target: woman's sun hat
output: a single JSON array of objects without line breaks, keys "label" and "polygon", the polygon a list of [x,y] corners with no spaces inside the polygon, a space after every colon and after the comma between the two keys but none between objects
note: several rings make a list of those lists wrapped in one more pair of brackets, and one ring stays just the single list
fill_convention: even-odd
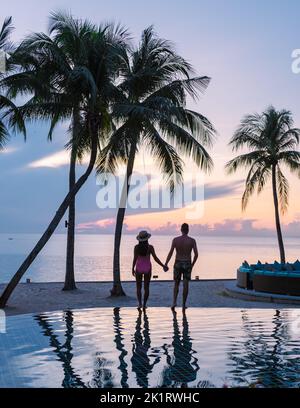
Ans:
[{"label": "woman's sun hat", "polygon": [[151,236],[152,235],[145,230],[141,231],[140,231],[138,235],[137,234],[136,238],[139,242],[143,242],[148,240]]}]

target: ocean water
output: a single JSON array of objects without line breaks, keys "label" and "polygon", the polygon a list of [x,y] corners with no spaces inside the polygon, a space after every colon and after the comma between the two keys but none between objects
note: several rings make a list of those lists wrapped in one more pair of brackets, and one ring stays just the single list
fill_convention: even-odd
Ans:
[{"label": "ocean water", "polygon": [[[199,259],[192,274],[200,279],[229,279],[235,277],[237,268],[245,258],[250,262],[255,262],[259,259],[263,261],[272,262],[278,258],[278,251],[276,237],[231,237],[227,236],[217,237],[196,237],[199,251]],[[112,279],[112,269],[113,235],[81,235],[76,236],[75,260],[76,276],[77,281],[108,281]],[[34,282],[59,282],[64,280],[65,262],[66,234],[54,234],[44,249],[26,273],[23,280],[29,278]],[[0,283],[6,282],[9,280],[38,240],[41,235],[35,234],[0,234]],[[132,280],[131,269],[133,250],[136,240],[134,235],[126,235],[122,237],[121,258],[121,271],[123,280]],[[172,236],[153,236],[150,241],[154,246],[158,257],[164,262],[170,247]],[[300,257],[300,241],[296,238],[285,238],[287,260],[293,261]],[[154,262],[153,267],[153,275],[158,275],[158,279],[166,280],[172,278],[172,268],[166,273]]]}]

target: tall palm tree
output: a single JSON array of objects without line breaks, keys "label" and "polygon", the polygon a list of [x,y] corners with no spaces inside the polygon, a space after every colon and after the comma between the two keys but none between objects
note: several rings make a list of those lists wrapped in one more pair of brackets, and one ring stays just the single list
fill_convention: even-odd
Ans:
[{"label": "tall palm tree", "polygon": [[[50,34],[54,34],[53,42],[51,43],[50,48],[57,47],[60,53],[60,59],[54,72],[60,72],[63,81],[60,80],[59,88],[60,92],[65,93],[72,108],[70,129],[72,133],[72,138],[69,171],[69,190],[72,190],[76,181],[76,164],[78,155],[83,153],[78,149],[79,129],[81,120],[80,109],[80,103],[81,97],[76,76],[77,72],[81,69],[84,69],[84,65],[86,60],[85,37],[91,35],[89,34],[96,29],[89,24],[78,21],[67,15],[55,14],[51,16]],[[63,290],[72,290],[76,289],[74,265],[75,227],[75,196],[71,201],[69,206],[67,226],[67,239],[66,262],[65,280]],[[52,119],[51,132],[58,121],[58,117]]]},{"label": "tall palm tree", "polygon": [[[81,96],[80,103],[80,112],[82,120],[79,135],[79,140],[76,139],[76,144],[89,151],[89,162],[85,171],[65,197],[44,233],[6,287],[0,299],[0,307],[4,307],[16,286],[31,264],[50,238],[76,195],[93,170],[100,142],[110,127],[110,101],[115,88],[114,83],[117,76],[120,63],[119,48],[123,45],[126,34],[120,28],[114,29],[110,26],[98,26],[82,39],[86,57],[82,65],[74,74],[72,78],[74,82],[73,86],[77,85]],[[39,68],[45,64],[48,68],[49,54],[54,68],[53,78],[55,78],[53,86],[54,90],[51,101],[43,99],[43,90],[23,105],[21,110],[24,117],[31,119],[46,119],[51,114],[54,121],[60,117],[61,107],[65,105],[67,110],[71,103],[61,90],[69,86],[68,79],[66,83],[60,71],[55,75],[56,62],[62,59],[58,47],[47,47],[52,41],[46,34],[34,34],[28,41],[29,45],[24,42],[22,44],[32,60],[32,69],[38,71],[37,76],[41,72],[46,72]],[[32,77],[27,78],[25,73],[25,84],[24,78],[16,77],[16,88],[22,93],[28,91],[32,92]],[[13,113],[9,120],[14,121]],[[28,78],[29,88],[26,88]],[[86,21],[81,24],[90,24]]]},{"label": "tall palm tree", "polygon": [[121,285],[120,268],[120,248],[125,209],[136,155],[139,149],[143,145],[153,157],[165,176],[172,190],[175,184],[182,182],[183,166],[181,155],[191,156],[196,163],[202,170],[207,171],[212,168],[212,161],[204,146],[210,146],[212,142],[212,137],[215,131],[209,120],[202,115],[186,108],[186,95],[196,98],[198,90],[203,91],[209,83],[209,77],[191,77],[192,69],[189,63],[176,54],[172,45],[168,41],[158,38],[151,27],[144,30],[139,47],[129,53],[124,52],[124,58],[125,64],[113,107],[112,115],[115,121],[119,125],[116,131],[111,135],[107,144],[102,151],[97,162],[97,172],[102,173],[108,172],[115,173],[120,163],[126,164],[126,177],[121,196],[120,205],[117,213],[114,244],[113,273],[114,284],[110,294],[114,296],[125,295]]},{"label": "tall palm tree", "polygon": [[1,57],[4,60],[0,62],[3,69],[2,73],[0,69],[0,150],[2,150],[7,142],[9,137],[9,133],[5,119],[5,115],[8,110],[14,112],[14,116],[15,120],[14,123],[11,123],[13,130],[23,133],[26,137],[26,133],[24,123],[16,105],[14,104],[12,100],[5,95],[3,85],[3,81],[6,77],[6,73],[9,69],[9,60],[7,60],[7,54],[13,51],[14,47],[10,40],[10,36],[13,29],[12,21],[12,17],[7,17],[4,21],[2,27],[0,31],[0,47]]},{"label": "tall palm tree", "polygon": [[[29,37],[22,43],[15,58],[25,67],[25,71],[9,79],[10,87],[15,91],[12,95],[20,90],[20,81],[25,80],[25,86],[28,87],[28,76],[32,85],[35,96],[26,107],[26,113],[30,107],[30,118],[33,114],[33,106],[37,109],[39,119],[41,114],[41,107],[46,106],[43,115],[44,119],[50,119],[51,123],[48,138],[52,139],[53,130],[59,121],[69,119],[71,123],[70,130],[72,137],[72,142],[67,145],[70,147],[69,190],[72,190],[76,180],[76,162],[83,156],[85,146],[81,146],[80,133],[86,130],[82,123],[82,97],[88,81],[91,79],[86,69],[89,56],[87,46],[91,39],[91,35],[101,29],[86,21],[77,20],[65,13],[53,13],[50,18],[49,35],[37,34]],[[64,290],[71,290],[76,289],[74,270],[75,217],[75,198],[70,201],[68,220],[66,268]],[[127,32],[120,27],[115,28],[111,25],[100,28],[116,43],[116,34],[119,38],[118,46],[126,46]],[[33,56],[39,56],[32,62]],[[31,68],[34,63],[34,70]],[[27,67],[29,63],[29,72]]]},{"label": "tall palm tree", "polygon": [[227,163],[226,168],[228,173],[234,173],[241,168],[249,169],[245,184],[245,189],[242,199],[242,210],[246,209],[250,196],[257,190],[258,195],[263,190],[268,180],[271,179],[274,205],[275,211],[275,219],[281,263],[286,262],[284,245],[282,235],[280,220],[280,209],[282,214],[288,209],[289,186],[288,179],[283,175],[282,167],[284,166],[291,171],[297,173],[300,177],[300,152],[295,150],[299,143],[300,129],[293,127],[292,113],[286,110],[276,111],[274,107],[270,106],[261,114],[254,114],[245,116],[230,142],[234,152],[246,147],[251,151],[238,156]]}]

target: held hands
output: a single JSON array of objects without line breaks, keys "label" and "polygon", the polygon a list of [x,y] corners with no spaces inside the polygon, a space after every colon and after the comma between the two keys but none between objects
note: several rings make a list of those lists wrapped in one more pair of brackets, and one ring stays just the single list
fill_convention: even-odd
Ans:
[{"label": "held hands", "polygon": [[169,267],[165,264],[163,267],[164,272],[167,272],[169,269]]}]

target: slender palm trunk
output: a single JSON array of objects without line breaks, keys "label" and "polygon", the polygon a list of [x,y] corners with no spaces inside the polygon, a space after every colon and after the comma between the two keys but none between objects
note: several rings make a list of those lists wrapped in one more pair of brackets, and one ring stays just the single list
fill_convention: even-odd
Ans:
[{"label": "slender palm trunk", "polygon": [[130,180],[133,170],[136,149],[136,145],[137,144],[133,143],[130,150],[127,166],[125,181],[122,190],[120,204],[117,214],[115,231],[114,244],[113,270],[113,287],[111,291],[111,296],[126,296],[121,284],[120,267],[120,249],[122,233],[122,229],[123,225],[126,208],[127,198],[130,186]]},{"label": "slender palm trunk", "polygon": [[[71,199],[69,207],[68,219],[67,232],[67,240],[66,263],[65,281],[63,289],[64,291],[77,289],[75,281],[74,264],[74,256],[75,234],[75,197]],[[72,191],[75,185],[76,181],[76,151],[75,147],[72,148],[69,175],[69,191]]]},{"label": "slender palm trunk", "polygon": [[277,191],[276,172],[276,164],[272,164],[272,182],[273,196],[275,211],[275,217],[277,234],[278,242],[280,253],[280,257],[281,263],[286,263],[284,246],[282,235],[280,220],[279,210],[278,197]]},{"label": "slender palm trunk", "polygon": [[[69,206],[67,232],[67,241],[66,262],[65,281],[63,290],[75,290],[76,288],[74,266],[74,257],[75,235],[75,196],[71,201]],[[80,117],[80,115],[78,107],[74,107],[73,112],[73,128],[72,132],[73,142],[71,154],[69,174],[69,192],[74,188],[76,181],[76,166],[77,152],[78,128]]]},{"label": "slender palm trunk", "polygon": [[92,132],[91,134],[92,138],[90,159],[89,164],[84,174],[80,177],[71,191],[67,194],[47,228],[33,249],[21,265],[20,267],[6,287],[0,298],[0,308],[4,308],[10,296],[21,279],[29,267],[46,244],[48,242],[65,213],[70,204],[71,201],[86,181],[93,170],[97,154],[97,128],[96,130],[92,124]]}]

